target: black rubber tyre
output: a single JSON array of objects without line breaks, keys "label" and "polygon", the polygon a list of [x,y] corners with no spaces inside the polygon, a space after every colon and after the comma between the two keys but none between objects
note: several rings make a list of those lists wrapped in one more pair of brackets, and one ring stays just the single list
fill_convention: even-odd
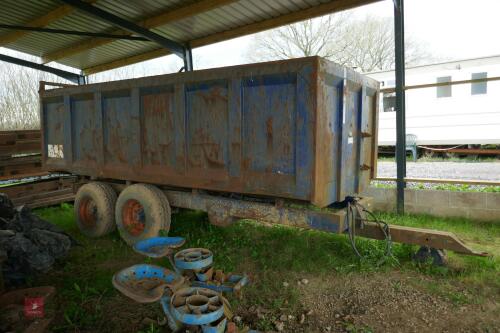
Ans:
[{"label": "black rubber tyre", "polygon": [[116,203],[115,212],[116,225],[121,236],[124,241],[131,245],[135,244],[137,241],[148,238],[158,236],[160,230],[164,230],[168,231],[170,227],[171,211],[168,200],[163,192],[155,186],[146,184],[134,184],[124,189],[120,194]]},{"label": "black rubber tyre", "polygon": [[427,262],[431,259],[434,266],[446,266],[448,261],[446,252],[442,249],[437,249],[426,246],[421,246],[418,250],[413,257],[414,260],[419,263],[423,263]]},{"label": "black rubber tyre", "polygon": [[115,206],[117,199],[116,193],[112,187],[106,184],[98,182],[91,182],[80,187],[76,195],[74,207],[76,223],[82,233],[90,237],[100,237],[111,233],[115,228]]}]

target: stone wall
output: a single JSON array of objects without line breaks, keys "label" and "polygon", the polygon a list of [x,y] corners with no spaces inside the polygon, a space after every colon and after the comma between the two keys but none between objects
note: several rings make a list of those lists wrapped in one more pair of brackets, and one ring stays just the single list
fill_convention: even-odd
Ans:
[{"label": "stone wall", "polygon": [[[500,193],[470,192],[458,192],[439,190],[431,190],[405,189],[405,211],[409,213],[422,214],[427,214],[442,217],[463,217],[475,220],[496,222],[500,223]],[[369,189],[363,194],[374,198],[374,210],[385,211],[395,211],[396,207],[396,188],[381,188],[369,187]]]}]

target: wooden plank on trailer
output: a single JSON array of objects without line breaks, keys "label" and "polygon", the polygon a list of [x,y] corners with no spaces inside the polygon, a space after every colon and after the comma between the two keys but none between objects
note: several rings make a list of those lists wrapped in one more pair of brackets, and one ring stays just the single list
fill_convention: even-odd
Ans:
[{"label": "wooden plank on trailer", "polygon": [[51,197],[41,200],[34,201],[29,203],[22,204],[20,205],[25,205],[29,207],[30,208],[35,208],[51,206],[60,204],[62,203],[74,201],[74,194],[66,194],[64,195],[63,195]]},{"label": "wooden plank on trailer", "polygon": [[41,156],[38,154],[34,155],[31,155],[15,157],[0,159],[0,167],[17,165],[30,164],[37,163],[41,163]]},{"label": "wooden plank on trailer", "polygon": [[74,193],[72,188],[66,188],[62,189],[58,189],[53,191],[44,191],[36,193],[33,193],[28,195],[15,198],[11,200],[16,204],[21,203],[25,204],[36,201],[42,200],[53,197],[58,196],[69,195],[69,194],[73,195]]},{"label": "wooden plank on trailer", "polygon": [[[35,192],[50,191],[58,190],[61,186],[60,182],[57,178],[56,180],[33,182],[22,184],[17,184],[0,188],[0,192],[8,195],[11,199],[15,198],[29,195]],[[70,185],[65,185],[66,188]]]}]

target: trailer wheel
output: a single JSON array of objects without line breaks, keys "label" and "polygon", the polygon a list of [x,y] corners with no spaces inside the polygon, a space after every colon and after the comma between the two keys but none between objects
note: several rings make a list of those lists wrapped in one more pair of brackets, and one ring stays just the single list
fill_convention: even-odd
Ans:
[{"label": "trailer wheel", "polygon": [[168,231],[170,227],[170,219],[171,212],[168,200],[163,192],[155,186],[146,184],[134,184],[124,189],[120,194],[116,203],[116,207],[115,212],[117,228],[123,240],[131,245],[135,244],[139,240],[157,236],[162,229]]},{"label": "trailer wheel", "polygon": [[117,199],[116,193],[112,187],[106,184],[97,182],[91,182],[80,187],[76,195],[74,206],[76,222],[81,232],[87,236],[92,237],[100,237],[110,233],[115,229],[115,214],[114,210]]}]

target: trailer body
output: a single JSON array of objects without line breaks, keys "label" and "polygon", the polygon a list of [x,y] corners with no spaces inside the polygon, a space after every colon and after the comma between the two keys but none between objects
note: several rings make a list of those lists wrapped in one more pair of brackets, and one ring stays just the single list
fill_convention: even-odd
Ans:
[{"label": "trailer body", "polygon": [[283,61],[245,65],[46,90],[40,90],[42,133],[42,157],[44,168],[49,171],[61,171],[101,179],[115,179],[185,188],[296,199],[323,207],[362,191],[368,185],[376,167],[377,144],[378,82],[317,56]]}]

